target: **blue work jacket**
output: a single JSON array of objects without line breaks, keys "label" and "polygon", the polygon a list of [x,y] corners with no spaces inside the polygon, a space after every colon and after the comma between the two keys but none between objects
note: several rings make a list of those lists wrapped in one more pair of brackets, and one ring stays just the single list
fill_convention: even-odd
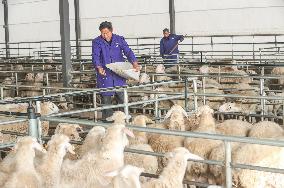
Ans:
[{"label": "blue work jacket", "polygon": [[183,35],[180,35],[170,34],[169,37],[163,37],[160,42],[160,54],[162,58],[163,56],[164,62],[173,63],[175,63],[177,58],[177,55],[171,55],[173,54],[177,54],[179,53],[178,46],[173,50],[173,49],[180,39],[181,42],[184,38],[183,39]]},{"label": "blue work jacket", "polygon": [[[118,62],[124,62],[125,60],[124,55],[125,55],[130,63],[136,62],[137,60],[133,52],[125,40],[124,37],[114,34],[113,33],[112,38],[112,39],[110,43],[103,39],[102,36],[99,36],[92,41],[92,61],[95,68],[97,72],[97,88],[105,88],[110,87],[121,86],[126,85],[126,79],[118,75],[106,67],[106,65],[111,63]],[[102,67],[105,71],[106,72],[106,76],[100,75],[98,72],[98,67]],[[102,96],[103,95],[109,96],[114,95],[115,92],[101,92]]]}]

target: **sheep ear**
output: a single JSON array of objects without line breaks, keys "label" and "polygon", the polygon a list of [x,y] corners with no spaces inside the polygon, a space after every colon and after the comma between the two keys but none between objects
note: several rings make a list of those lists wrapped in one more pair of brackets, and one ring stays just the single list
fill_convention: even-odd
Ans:
[{"label": "sheep ear", "polygon": [[74,150],[75,149],[74,146],[69,143],[67,143],[66,148],[66,150],[70,153],[74,155],[76,154]]},{"label": "sheep ear", "polygon": [[109,177],[114,177],[118,175],[119,174],[119,170],[113,170],[115,171],[108,172],[104,174],[104,176]]},{"label": "sheep ear", "polygon": [[133,132],[127,128],[123,128],[123,132],[127,135],[133,138],[135,138],[135,136]]},{"label": "sheep ear", "polygon": [[187,158],[188,159],[199,160],[203,160],[205,159],[201,157],[192,153],[190,153],[186,156]]},{"label": "sheep ear", "polygon": [[184,109],[182,112],[184,116],[188,118],[188,114],[187,113]]},{"label": "sheep ear", "polygon": [[146,120],[146,124],[153,124],[155,122],[150,119],[151,118],[146,117],[145,120]]},{"label": "sheep ear", "polygon": [[113,116],[109,116],[111,117],[106,118],[106,121],[113,121]]},{"label": "sheep ear", "polygon": [[45,153],[46,153],[46,151],[38,142],[34,142],[32,145],[32,148],[42,152]]},{"label": "sheep ear", "polygon": [[170,117],[173,111],[174,110],[170,109],[165,116],[164,120],[165,119],[166,119]]},{"label": "sheep ear", "polygon": [[169,158],[173,158],[174,156],[173,152],[167,152],[167,154],[166,152],[164,156],[169,159]]}]

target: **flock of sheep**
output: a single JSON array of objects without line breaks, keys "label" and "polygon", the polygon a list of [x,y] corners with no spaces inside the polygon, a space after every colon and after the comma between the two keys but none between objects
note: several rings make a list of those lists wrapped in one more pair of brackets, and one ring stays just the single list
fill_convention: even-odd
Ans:
[{"label": "flock of sheep", "polygon": [[[207,184],[225,186],[225,167],[203,163],[202,160],[215,160],[224,161],[225,156],[224,143],[220,140],[212,140],[201,138],[197,138],[132,131],[125,127],[127,116],[122,112],[118,111],[107,120],[114,120],[113,124],[107,128],[96,126],[89,130],[84,140],[80,135],[82,129],[79,125],[63,123],[58,124],[53,135],[46,148],[34,139],[28,136],[17,139],[14,135],[1,134],[1,142],[18,141],[14,147],[0,164],[0,187],[10,188],[17,187],[62,187],[125,188],[184,188],[184,181],[195,181]],[[261,108],[259,100],[246,98],[238,99],[230,99],[226,97],[215,96],[207,98],[206,105],[203,104],[203,97],[198,97],[198,110],[189,115],[184,109],[184,99],[167,100],[159,102],[159,107],[165,107],[169,109],[163,122],[157,123],[153,122],[151,117],[143,115],[135,115],[130,125],[160,129],[227,135],[233,136],[263,138],[277,140],[284,140],[284,130],[280,125],[273,121],[256,122],[256,120],[248,121],[244,119],[230,119],[219,121],[214,118],[214,112],[241,112],[248,115],[259,113]],[[259,81],[247,77],[257,72],[240,70],[235,66],[226,66],[219,69],[202,65],[199,70],[190,70],[186,67],[181,67],[181,72],[202,74],[213,73],[230,73],[243,76],[238,78],[207,78],[202,81],[197,79],[198,92],[203,93],[202,84],[206,84],[206,93],[223,94],[234,94],[248,96],[260,96]],[[232,162],[237,163],[276,168],[284,168],[284,148],[271,146],[240,143],[232,143]],[[233,169],[233,183],[234,187],[246,188],[275,187],[279,188],[284,187],[284,178],[282,174],[254,171],[246,169]],[[265,114],[274,115],[284,113],[280,100],[266,100]],[[44,73],[33,74],[29,73],[23,76],[27,84],[37,87],[43,86],[44,78]],[[27,134],[28,122],[22,122],[1,126],[0,130],[14,131]],[[0,111],[17,112],[26,112],[27,103],[0,105]],[[59,112],[59,106],[51,102],[41,102],[41,115],[48,115]],[[175,68],[165,69],[163,65],[159,65],[151,71],[161,74],[154,79],[158,81],[171,80],[174,78],[162,75],[167,72],[173,72]],[[167,86],[161,86],[154,90],[163,92],[184,92],[184,85],[175,84]],[[131,149],[149,152],[165,153],[164,157],[134,153],[124,151],[126,147]],[[36,92],[34,88],[21,91],[21,96],[34,96],[41,95],[39,88]],[[156,97],[152,94],[144,94],[142,90],[138,98],[131,97],[130,101],[152,99]],[[284,96],[284,92],[272,92],[269,87],[265,87],[266,95],[271,96]],[[145,73],[141,73],[139,83],[149,83],[152,79]],[[42,121],[42,135],[48,135],[49,127],[49,122]],[[278,75],[284,75],[284,68],[276,67],[270,73]],[[142,172],[159,175],[158,179],[142,176]],[[70,145],[69,140],[83,141],[82,145]],[[14,82],[13,78],[6,78],[1,84],[10,84]],[[0,120],[13,120],[16,118],[0,116]],[[10,96],[10,90],[5,90],[4,96]],[[277,79],[278,84],[283,85],[283,79]],[[159,98],[166,97],[166,94],[158,94]],[[189,102],[188,106],[192,109],[193,104]],[[77,87],[87,87],[80,85],[73,85]],[[10,97],[4,100],[12,100]],[[65,105],[65,111],[69,107]],[[144,107],[150,105],[145,103]],[[145,88],[146,91],[152,88]]]}]

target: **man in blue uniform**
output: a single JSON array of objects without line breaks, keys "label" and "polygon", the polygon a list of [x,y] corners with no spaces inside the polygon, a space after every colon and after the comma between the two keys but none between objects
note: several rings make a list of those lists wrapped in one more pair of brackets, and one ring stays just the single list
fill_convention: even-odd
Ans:
[{"label": "man in blue uniform", "polygon": [[[170,30],[166,28],[163,31],[163,35],[165,36],[161,39],[160,44],[160,54],[162,58],[163,58],[165,63],[177,63],[177,55],[179,52],[178,47],[178,43],[179,41],[183,41],[184,39],[183,35],[178,35],[172,34],[168,31]],[[168,68],[175,65],[167,65],[164,67]]]},{"label": "man in blue uniform", "polygon": [[[106,67],[106,64],[117,62],[125,62],[123,55],[125,55],[130,63],[132,63],[134,69],[139,70],[139,66],[136,58],[133,52],[129,47],[127,43],[123,37],[115,34],[113,34],[113,28],[111,22],[104,21],[100,24],[99,28],[101,35],[96,38],[92,41],[92,61],[97,73],[97,88],[105,88],[126,85],[126,79],[116,74]],[[102,103],[105,104],[110,105],[112,100],[112,96],[114,96],[119,104],[123,103],[124,99],[123,92],[102,92]],[[108,117],[112,116],[114,110],[108,109],[102,112],[102,116],[103,122]]]}]

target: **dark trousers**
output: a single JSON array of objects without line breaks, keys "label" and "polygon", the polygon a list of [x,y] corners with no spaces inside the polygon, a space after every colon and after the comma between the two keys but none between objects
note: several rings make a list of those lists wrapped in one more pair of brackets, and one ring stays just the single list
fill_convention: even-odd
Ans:
[{"label": "dark trousers", "polygon": [[[117,104],[123,104],[124,102],[124,93],[122,92],[116,92],[114,96],[115,100],[116,98]],[[103,96],[102,94],[102,102],[103,106],[113,105],[112,104],[112,96]],[[102,120],[107,120],[105,119],[113,115],[113,109],[104,109],[106,110],[102,110]],[[116,110],[120,110],[122,109],[118,109]]]}]

